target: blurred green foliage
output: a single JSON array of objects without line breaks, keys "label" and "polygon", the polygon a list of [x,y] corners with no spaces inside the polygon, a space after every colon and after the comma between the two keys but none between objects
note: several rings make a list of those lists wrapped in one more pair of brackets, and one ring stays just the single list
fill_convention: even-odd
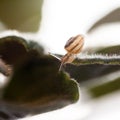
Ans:
[{"label": "blurred green foliage", "polygon": [[120,69],[120,65],[112,65],[96,64],[89,64],[83,65],[85,64],[79,65],[67,64],[65,68],[65,71],[67,71],[73,79],[74,77],[76,81],[80,83],[85,83],[83,82],[90,81],[90,83],[92,79],[101,77],[101,76],[109,74],[113,72],[119,71]]},{"label": "blurred green foliage", "polygon": [[[17,113],[12,117],[17,117],[16,114],[19,115],[22,111],[26,111],[25,112],[23,116],[27,114],[35,114],[45,112],[63,107],[67,105],[71,104],[75,102],[79,99],[79,91],[78,84],[73,80],[69,77],[69,75],[62,71],[60,72],[58,71],[60,63],[60,62],[51,56],[49,55],[44,55],[44,49],[35,42],[31,41],[27,41],[23,38],[15,36],[6,36],[8,37],[1,38],[0,41],[0,54],[2,59],[8,64],[12,67],[13,72],[9,78],[9,82],[1,89],[0,88],[0,93],[2,92],[1,96],[0,97],[0,108],[4,108],[0,110],[1,111],[4,109],[9,109],[10,116],[13,112]],[[0,116],[3,116],[2,115],[0,111]],[[12,104],[12,108],[8,108],[11,106]]]},{"label": "blurred green foliage", "polygon": [[40,25],[41,17],[41,12],[42,8],[43,0],[0,0],[0,20],[4,25],[6,28],[7,29],[13,29],[24,32],[34,32],[38,31]]},{"label": "blurred green foliage", "polygon": [[[118,45],[116,46],[112,46],[104,48],[100,48],[96,50],[94,54],[91,54],[92,57],[91,58],[87,58],[87,57],[83,59],[79,58],[77,58],[73,63],[75,64],[68,64],[65,66],[64,67],[65,71],[67,71],[73,79],[74,77],[76,81],[81,84],[84,84],[84,86],[89,92],[92,96],[94,98],[96,98],[106,94],[111,93],[116,90],[120,89],[119,81],[120,82],[119,76],[120,75],[116,74],[116,77],[118,77],[118,79],[113,79],[112,83],[110,77],[106,80],[105,75],[109,75],[116,72],[120,71],[120,56],[119,58],[120,52],[120,46]],[[102,77],[103,77],[102,80],[105,81],[107,81],[107,83],[105,82],[99,85],[97,83],[101,83],[100,79],[98,79]],[[94,84],[94,79],[97,81],[96,84],[95,86]],[[89,54],[88,54],[89,56],[91,55]],[[102,55],[103,57],[100,56]],[[98,54],[98,58],[97,56]]]},{"label": "blurred green foliage", "polygon": [[120,8],[119,7],[117,8],[112,11],[111,11],[106,15],[99,20],[91,26],[87,32],[89,33],[89,34],[100,26],[107,24],[113,23],[117,23],[120,22]]},{"label": "blurred green foliage", "polygon": [[118,78],[112,81],[110,81],[106,83],[99,85],[97,85],[88,89],[92,96],[93,97],[97,98],[106,94],[111,93],[117,90],[120,90],[120,78]]},{"label": "blurred green foliage", "polygon": [[[81,84],[87,82],[91,85],[94,83],[93,79],[95,78],[99,80],[100,76],[108,75],[112,73],[120,70],[120,59],[115,59],[113,56],[113,59],[104,58],[82,59],[76,59],[73,64],[67,64],[63,67],[63,71],[59,72],[58,71],[61,62],[49,55],[44,55],[44,48],[37,43],[33,40],[29,41],[21,37],[13,36],[7,36],[0,39],[0,57],[8,64],[12,66],[13,72],[9,79],[8,83],[4,87],[3,89],[0,89],[0,93],[2,93],[0,97],[0,119],[4,118],[7,119],[15,119],[21,117],[23,117],[28,114],[35,114],[44,112],[60,108],[75,102],[79,99],[79,88],[77,82]],[[0,0],[0,21],[1,29],[4,25],[4,30],[13,29],[24,32],[37,32],[39,28],[41,19],[41,15],[43,0]],[[106,82],[102,84],[89,87],[84,85],[88,90],[92,96],[96,98],[120,89],[120,80],[119,75],[116,80]],[[88,34],[100,25],[107,23],[114,22],[118,22],[120,19],[119,14],[120,10],[119,8],[114,11],[103,18],[99,21],[94,24],[88,31]],[[94,53],[106,55],[106,54],[111,55],[115,54],[120,56],[120,45],[116,46],[112,46],[110,47],[97,49]],[[72,79],[71,78],[77,79],[76,81]],[[104,82],[107,80],[103,78]]]},{"label": "blurred green foliage", "polygon": [[97,50],[96,53],[101,54],[114,55],[120,55],[120,45],[115,45],[117,46],[112,46],[103,48],[99,48],[98,52]]}]

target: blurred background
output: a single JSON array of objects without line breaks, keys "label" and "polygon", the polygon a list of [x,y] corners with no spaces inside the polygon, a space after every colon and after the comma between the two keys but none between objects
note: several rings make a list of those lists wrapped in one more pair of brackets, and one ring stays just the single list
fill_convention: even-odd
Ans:
[{"label": "blurred background", "polygon": [[[47,52],[50,52],[62,55],[66,53],[64,46],[67,40],[72,36],[79,34],[83,34],[85,37],[85,44],[83,49],[83,53],[94,53],[98,52],[98,48],[102,48],[103,51],[98,53],[104,53],[115,54],[120,55],[120,33],[119,35],[120,27],[120,0],[102,0],[98,1],[94,0],[30,0],[32,1],[26,0],[0,0],[0,36],[12,35],[16,35],[21,36],[28,38],[33,39],[44,46]],[[83,70],[86,77],[81,77],[79,82],[80,84],[80,100],[76,104],[68,106],[59,110],[52,111],[47,113],[45,113],[28,118],[24,118],[24,120],[30,119],[52,120],[67,120],[65,119],[74,120],[119,120],[120,118],[120,72],[120,66],[101,66],[99,67],[95,66],[89,68],[90,70],[88,71]],[[1,85],[3,80],[5,78],[1,78]],[[90,73],[92,70],[95,72]],[[112,50],[109,48],[112,47]]]}]

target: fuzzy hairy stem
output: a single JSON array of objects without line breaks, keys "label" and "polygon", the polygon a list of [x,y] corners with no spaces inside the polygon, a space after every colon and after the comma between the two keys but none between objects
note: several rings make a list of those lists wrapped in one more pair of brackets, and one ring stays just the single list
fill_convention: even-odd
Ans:
[{"label": "fuzzy hairy stem", "polygon": [[89,54],[81,54],[81,55],[77,57],[75,61],[72,63],[80,65],[89,64],[100,64],[115,65],[120,65],[120,55],[109,55],[95,54],[87,55]]}]

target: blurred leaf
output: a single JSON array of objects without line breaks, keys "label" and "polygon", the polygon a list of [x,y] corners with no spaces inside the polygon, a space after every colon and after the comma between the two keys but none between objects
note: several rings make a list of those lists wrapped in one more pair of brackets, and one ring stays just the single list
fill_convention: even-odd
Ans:
[{"label": "blurred leaf", "polygon": [[113,72],[120,70],[120,55],[119,57],[120,51],[120,47],[119,45],[117,46],[113,46],[105,48],[98,48],[95,52],[94,50],[94,54],[90,54],[86,55],[86,53],[84,56],[84,54],[80,56],[76,57],[78,58],[73,61],[73,64],[68,64],[65,66],[64,67],[65,71],[67,71],[70,75],[73,78],[79,82],[79,83],[92,80],[93,79],[99,77],[103,75],[106,75]]},{"label": "blurred leaf", "polygon": [[[29,101],[29,102],[35,100],[33,99],[47,97],[48,100],[51,95],[51,93],[54,97],[57,96],[56,97],[60,99],[65,97],[65,99],[70,97],[71,98],[75,98],[71,101],[77,100],[76,97],[74,90],[75,90],[76,92],[77,88],[75,88],[76,84],[74,81],[70,81],[68,76],[66,75],[62,72],[58,73],[58,61],[56,61],[48,56],[41,56],[41,57],[31,54],[31,51],[26,57],[24,60],[20,61],[20,62],[15,68],[14,73],[10,81],[11,81],[7,87],[5,91],[5,95],[4,95],[6,99],[14,101],[15,100],[16,102]],[[63,92],[66,95],[61,96]],[[55,95],[59,95],[58,94],[60,95],[58,96]],[[44,103],[43,100],[42,102]],[[73,90],[72,88],[73,86]],[[30,91],[32,92],[29,92]],[[39,101],[40,103],[40,100]]]},{"label": "blurred leaf", "polygon": [[83,82],[93,80],[91,79],[99,77],[103,75],[104,75],[120,70],[120,65],[110,65],[98,64],[94,64],[78,65],[68,64],[64,67],[65,71],[67,71],[70,75],[70,76],[76,80],[77,80],[77,82],[81,83]]},{"label": "blurred leaf", "polygon": [[118,78],[112,81],[110,81],[106,83],[94,86],[88,89],[92,96],[96,98],[109,93],[113,92],[117,90],[120,90],[120,78]]},{"label": "blurred leaf", "polygon": [[105,54],[110,55],[115,54],[120,55],[120,45],[115,45],[117,46],[112,46],[103,48],[99,48],[96,52],[96,53],[101,54]]},{"label": "blurred leaf", "polygon": [[8,30],[9,29],[14,29],[19,30],[23,32],[34,32],[38,31],[40,25],[41,15],[41,11],[43,0],[0,0],[0,19],[2,23],[4,23]]},{"label": "blurred leaf", "polygon": [[33,114],[45,112],[63,107],[69,104],[76,102],[78,99],[79,98],[78,87],[75,81],[71,80],[70,79],[64,72],[58,73],[58,67],[56,62],[52,59],[46,56],[36,57],[32,55],[31,55],[25,60],[23,60],[23,63],[19,64],[14,71],[15,71],[9,83],[4,91],[3,98],[2,100],[7,103],[12,104],[18,107],[18,111],[16,111],[16,114],[19,114],[19,109],[22,109],[28,112],[26,113],[28,114],[32,113]]},{"label": "blurred leaf", "polygon": [[19,61],[21,60],[21,56],[23,58],[27,55],[28,51],[34,51],[34,50],[38,53],[39,51],[39,54],[43,54],[44,50],[42,46],[41,47],[38,43],[31,41],[29,41],[29,42],[22,38],[23,37],[11,36],[6,36],[8,37],[0,38],[0,55],[1,57],[7,64],[14,65]]},{"label": "blurred leaf", "polygon": [[[92,98],[97,98],[102,96],[113,92],[117,90],[120,90],[120,76],[117,74],[116,73],[120,71],[120,57],[117,61],[117,65],[116,63],[116,59],[113,59],[113,63],[115,63],[116,64],[111,64],[108,58],[105,62],[104,59],[101,64],[101,62],[99,63],[97,59],[93,58],[95,59],[89,60],[87,62],[87,59],[83,59],[81,63],[80,59],[78,64],[68,64],[65,66],[64,67],[65,71],[67,71],[70,75],[73,78],[79,83],[80,83],[82,87],[87,90],[89,95],[91,95]],[[113,74],[110,78],[110,74],[112,74],[114,73],[114,76],[119,77],[116,79],[111,80],[113,78]],[[96,62],[97,60],[97,64]],[[109,77],[106,77],[107,76]]]},{"label": "blurred leaf", "polygon": [[41,54],[45,53],[44,52],[44,51],[43,47],[36,42],[31,40],[30,39],[29,43],[28,47],[29,45],[29,50],[34,50],[40,53]]},{"label": "blurred leaf", "polygon": [[104,17],[100,19],[100,20],[93,24],[94,25],[90,28],[89,29],[87,32],[90,33],[91,32],[98,27],[104,24],[112,23],[116,22],[120,22],[120,8],[118,8],[114,10],[108,14]]},{"label": "blurred leaf", "polygon": [[65,73],[61,71],[62,72],[58,72],[60,62],[54,58],[50,56],[45,55],[41,52],[44,50],[40,47],[34,42],[27,42],[22,38],[21,38],[14,36],[8,36],[10,37],[1,38],[0,43],[0,53],[3,59],[8,63],[14,66],[12,76],[10,76],[8,84],[5,87],[2,92],[3,92],[0,102],[0,114],[4,119],[8,116],[8,119],[14,119],[18,117],[24,116],[28,114],[35,114],[57,109],[65,106],[75,102],[78,100],[79,96],[78,84],[73,80]]},{"label": "blurred leaf", "polygon": [[0,55],[1,57],[6,63],[14,65],[12,64],[15,64],[20,58],[21,60],[21,56],[23,57],[26,53],[27,55],[27,42],[22,38],[14,36],[7,36],[9,37],[0,38]]}]

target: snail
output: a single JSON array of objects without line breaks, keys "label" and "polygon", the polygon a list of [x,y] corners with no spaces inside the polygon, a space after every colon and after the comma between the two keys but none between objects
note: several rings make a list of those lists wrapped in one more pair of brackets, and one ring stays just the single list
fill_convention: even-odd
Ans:
[{"label": "snail", "polygon": [[61,59],[61,64],[59,70],[59,72],[64,64],[73,62],[73,61],[76,57],[77,54],[80,53],[83,47],[84,43],[84,37],[82,35],[78,35],[74,37],[72,37],[70,38],[65,45],[65,47],[64,47],[67,52],[68,53],[64,55]]},{"label": "snail", "polygon": [[[76,57],[77,54],[80,53],[83,47],[84,43],[84,37],[82,35],[78,35],[74,37],[71,37],[66,43],[64,47],[67,52],[61,59],[60,57],[61,64],[59,70],[60,72],[61,70],[61,69],[64,64],[73,62],[73,61]],[[59,58],[52,54],[51,55],[53,56],[58,59],[59,59]]]}]

